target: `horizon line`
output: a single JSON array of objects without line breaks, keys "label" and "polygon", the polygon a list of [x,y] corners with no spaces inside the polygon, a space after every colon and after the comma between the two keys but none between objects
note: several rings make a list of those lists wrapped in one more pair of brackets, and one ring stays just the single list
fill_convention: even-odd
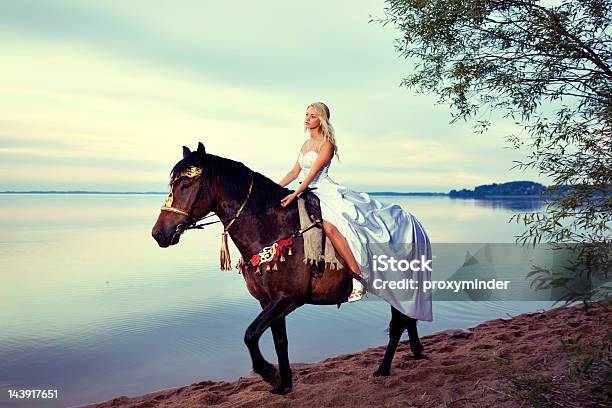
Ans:
[{"label": "horizon line", "polygon": [[[144,192],[140,191],[107,191],[85,190],[29,190],[25,191],[9,190],[0,191],[0,194],[123,194],[154,195],[167,195],[169,192],[147,191]],[[441,192],[409,192],[387,191],[373,191],[371,192],[366,192],[367,194],[380,195],[449,195],[449,193]]]}]

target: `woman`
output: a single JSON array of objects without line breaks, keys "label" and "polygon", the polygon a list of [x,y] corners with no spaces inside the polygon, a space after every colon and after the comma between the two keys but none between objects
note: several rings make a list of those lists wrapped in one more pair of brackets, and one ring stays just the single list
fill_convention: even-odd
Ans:
[{"label": "woman", "polygon": [[[354,256],[346,238],[338,229],[335,224],[345,224],[337,222],[337,216],[334,204],[326,199],[335,197],[337,201],[341,186],[330,179],[327,173],[334,155],[338,156],[333,127],[329,121],[330,114],[327,106],[321,102],[317,102],[308,106],[304,123],[305,129],[309,131],[311,137],[304,142],[294,166],[289,172],[278,184],[284,187],[301,175],[301,185],[291,194],[285,197],[281,202],[282,206],[287,206],[303,191],[309,186],[318,188],[314,192],[319,197],[324,231],[336,250],[347,263],[350,270],[356,275],[361,276],[360,268]],[[358,279],[353,279],[353,291],[348,300],[350,302],[358,300],[363,296],[363,285]]]},{"label": "woman", "polygon": [[[353,292],[348,300],[352,301],[359,300],[363,293],[362,267],[368,272],[366,277],[371,277],[373,271],[372,264],[372,244],[377,248],[384,248],[388,254],[398,254],[403,251],[400,247],[412,246],[411,255],[424,254],[431,257],[431,250],[426,233],[418,221],[410,214],[397,205],[381,202],[373,199],[366,193],[355,192],[335,182],[329,177],[328,172],[333,156],[337,154],[337,145],[330,119],[330,109],[321,101],[308,105],[304,125],[310,136],[303,144],[294,166],[278,184],[284,187],[300,176],[301,184],[294,192],[282,199],[281,206],[287,206],[303,191],[309,186],[315,188],[312,192],[319,197],[324,230],[338,252],[353,273]],[[431,305],[430,298],[423,298],[421,294],[416,294],[406,301],[398,300],[402,297],[395,294],[383,294],[384,298],[404,313],[417,319],[431,320]],[[429,278],[427,274],[415,275],[415,279],[421,282]]]}]

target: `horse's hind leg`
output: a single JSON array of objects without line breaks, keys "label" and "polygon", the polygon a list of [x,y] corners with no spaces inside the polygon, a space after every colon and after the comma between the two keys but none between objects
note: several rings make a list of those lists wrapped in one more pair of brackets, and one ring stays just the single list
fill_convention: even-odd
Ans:
[{"label": "horse's hind leg", "polygon": [[267,328],[271,326],[276,319],[282,318],[296,308],[290,300],[285,297],[277,297],[264,307],[262,311],[254,321],[250,324],[245,333],[244,341],[249,351],[252,360],[252,364],[254,372],[262,376],[265,381],[272,383],[276,375],[276,369],[262,356],[258,343],[261,336]]},{"label": "horse's hind leg", "polygon": [[414,319],[407,316],[405,316],[407,323],[407,328],[409,337],[410,347],[413,354],[414,359],[417,360],[427,358],[423,353],[424,348],[421,343],[419,339],[417,328],[417,320]]},{"label": "horse's hind leg", "polygon": [[279,394],[285,394],[291,391],[292,387],[292,373],[290,367],[288,355],[288,343],[286,329],[286,321],[285,317],[281,317],[273,322],[271,328],[275,347],[278,358],[280,377],[280,384],[275,388],[271,390],[272,393]]},{"label": "horse's hind leg", "polygon": [[406,316],[393,307],[391,307],[391,311],[392,317],[389,326],[389,341],[383,359],[378,368],[373,374],[375,376],[388,376],[390,372],[391,363],[402,334],[407,327],[407,323]]}]

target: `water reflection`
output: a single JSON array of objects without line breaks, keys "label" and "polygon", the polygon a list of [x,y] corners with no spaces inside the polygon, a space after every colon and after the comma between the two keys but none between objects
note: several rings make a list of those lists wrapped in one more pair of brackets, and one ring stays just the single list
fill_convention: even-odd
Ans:
[{"label": "water reflection", "polygon": [[538,197],[527,197],[523,198],[482,198],[474,199],[452,198],[450,200],[456,200],[472,202],[475,206],[480,207],[518,211],[539,211],[544,208],[545,200]]},{"label": "water reflection", "polygon": [[[60,390],[60,401],[37,401],[37,406],[64,406],[103,400],[118,395],[134,395],[205,379],[231,379],[250,374],[249,354],[242,342],[245,329],[259,312],[259,304],[248,294],[242,277],[235,272],[220,272],[218,264],[220,227],[204,231],[188,231],[177,246],[161,250],[149,235],[164,197],[135,195],[116,196],[0,195],[0,273],[3,283],[0,288],[0,406],[28,406],[22,402],[6,399],[8,388],[51,388]],[[288,317],[291,361],[317,361],[336,354],[351,352],[386,343],[389,306],[381,301],[345,305],[339,309],[334,306],[304,306]],[[417,216],[434,242],[512,242],[520,227],[506,223],[512,213],[505,207],[475,206],[471,200],[451,200],[446,197],[379,197],[383,201],[396,202]],[[422,335],[450,328],[465,328],[489,319],[548,307],[548,303],[526,302],[434,302],[434,322],[420,324],[419,330]],[[272,359],[274,349],[270,334],[266,333],[262,342],[263,352]],[[236,248],[230,247],[233,259],[237,259]]]}]

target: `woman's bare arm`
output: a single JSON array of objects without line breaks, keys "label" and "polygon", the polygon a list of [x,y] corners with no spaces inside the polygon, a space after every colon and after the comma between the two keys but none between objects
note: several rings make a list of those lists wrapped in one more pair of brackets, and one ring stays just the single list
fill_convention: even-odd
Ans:
[{"label": "woman's bare arm", "polygon": [[278,183],[281,187],[284,187],[290,183],[297,178],[301,170],[301,166],[297,160],[293,167]]}]

